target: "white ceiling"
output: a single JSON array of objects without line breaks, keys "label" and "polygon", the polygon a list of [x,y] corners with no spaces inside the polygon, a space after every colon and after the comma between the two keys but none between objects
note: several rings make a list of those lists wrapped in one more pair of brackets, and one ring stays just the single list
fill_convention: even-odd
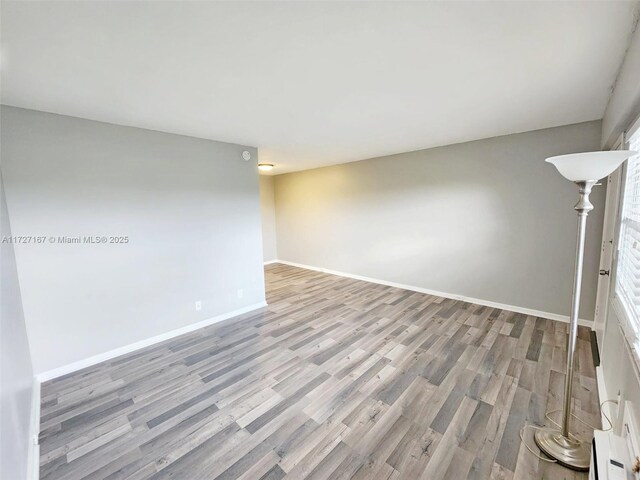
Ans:
[{"label": "white ceiling", "polygon": [[432,2],[426,3],[302,2],[284,3],[206,2],[69,2],[1,2],[2,103],[121,124],[257,146],[262,160],[275,163],[277,173],[601,118],[632,30],[637,2]]}]

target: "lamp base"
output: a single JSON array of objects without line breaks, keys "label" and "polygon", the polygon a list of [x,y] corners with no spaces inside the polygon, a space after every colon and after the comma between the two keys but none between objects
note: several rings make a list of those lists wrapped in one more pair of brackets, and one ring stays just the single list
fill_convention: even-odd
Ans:
[{"label": "lamp base", "polygon": [[585,471],[589,470],[591,453],[588,443],[582,442],[572,439],[564,437],[560,431],[549,429],[537,430],[534,437],[536,443],[541,450],[550,457],[556,460],[562,465],[571,469],[579,471]]}]

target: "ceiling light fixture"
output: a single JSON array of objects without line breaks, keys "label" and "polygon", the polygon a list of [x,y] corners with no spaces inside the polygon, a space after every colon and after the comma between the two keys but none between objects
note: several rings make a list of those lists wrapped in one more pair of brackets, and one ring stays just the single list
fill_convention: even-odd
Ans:
[{"label": "ceiling light fixture", "polygon": [[265,163],[259,163],[258,165],[258,169],[261,171],[271,171],[274,167],[274,165],[273,164]]}]

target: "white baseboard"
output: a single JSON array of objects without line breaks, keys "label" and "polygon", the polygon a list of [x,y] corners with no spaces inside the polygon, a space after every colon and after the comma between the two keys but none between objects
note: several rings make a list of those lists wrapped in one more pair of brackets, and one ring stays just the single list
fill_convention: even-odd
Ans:
[{"label": "white baseboard", "polygon": [[41,383],[34,377],[32,389],[32,396],[30,418],[29,441],[27,472],[27,480],[39,480],[39,469],[40,451],[38,439],[40,430],[40,416],[41,394]]},{"label": "white baseboard", "polygon": [[[277,260],[270,263],[279,263],[287,265],[325,273],[383,285],[450,299],[457,300],[493,308],[497,308],[505,310],[567,323],[570,321],[568,316],[511,305],[494,302],[486,300],[469,297],[462,295],[437,291],[415,286],[397,283],[343,272],[281,260]],[[593,324],[591,320],[579,319],[579,324],[591,328]]]},{"label": "white baseboard", "polygon": [[282,263],[278,260],[272,260],[264,262],[265,267],[267,265],[268,265],[276,263]]},{"label": "white baseboard", "polygon": [[164,341],[199,329],[222,321],[260,308],[266,307],[267,303],[264,301],[252,305],[192,324],[152,337],[121,347],[66,365],[36,375],[37,381],[41,383],[82,369],[114,358]]}]

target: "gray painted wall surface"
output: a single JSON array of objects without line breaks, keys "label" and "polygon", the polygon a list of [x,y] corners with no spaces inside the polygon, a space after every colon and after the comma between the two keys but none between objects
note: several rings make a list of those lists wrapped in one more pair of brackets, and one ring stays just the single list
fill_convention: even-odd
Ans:
[{"label": "gray painted wall surface", "polygon": [[[25,479],[27,472],[33,379],[32,365],[23,312],[13,247],[11,243],[0,243],[0,312],[0,467],[0,479]],[[0,175],[0,195],[1,199],[0,222],[0,239],[11,237],[11,229],[6,205],[4,186]]]},{"label": "gray painted wall surface", "polygon": [[[597,121],[500,137],[276,176],[275,186],[278,251],[279,259],[428,289],[557,314],[569,315],[576,228],[576,217],[573,207],[577,200],[577,188],[543,160],[548,156],[599,149],[601,123]],[[603,186],[595,188],[591,198],[596,208],[589,217],[581,318],[593,319],[605,195]]]},{"label": "gray painted wall surface", "polygon": [[274,177],[270,176],[260,175],[260,199],[262,223],[263,254],[265,263],[277,259],[276,221],[274,188]]},{"label": "gray painted wall surface", "polygon": [[[129,236],[128,244],[65,244],[17,245],[16,256],[28,334],[33,356],[34,370],[39,373],[216,316],[264,301],[258,176],[255,161],[243,162],[241,152],[246,149],[257,159],[254,148],[2,106],[2,157],[8,206],[14,235],[73,236]],[[194,311],[197,300],[202,302],[202,311]]]}]

